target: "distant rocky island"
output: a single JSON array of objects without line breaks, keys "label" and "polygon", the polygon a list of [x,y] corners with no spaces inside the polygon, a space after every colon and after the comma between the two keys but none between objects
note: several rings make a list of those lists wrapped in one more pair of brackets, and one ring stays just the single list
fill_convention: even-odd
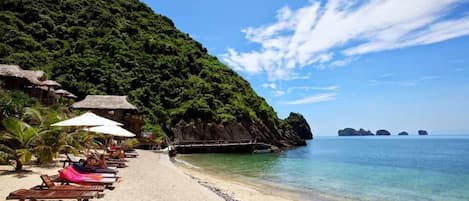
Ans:
[{"label": "distant rocky island", "polygon": [[368,136],[375,135],[369,130],[367,130],[367,131],[363,129],[356,130],[352,128],[344,128],[346,129],[339,130],[338,133],[339,136]]},{"label": "distant rocky island", "polygon": [[380,135],[381,137],[381,135],[386,136],[392,135],[391,134],[389,131],[385,130],[378,130],[376,133],[376,135]]},{"label": "distant rocky island", "polygon": [[[382,129],[376,131],[376,134],[375,134],[369,130],[364,130],[366,129],[361,128],[358,130],[351,128],[346,128],[338,131],[338,135],[341,136],[390,136],[391,134],[388,130]],[[419,130],[418,133],[418,135],[428,135],[428,132],[425,130]],[[403,131],[397,134],[400,136],[405,136],[409,135],[409,133],[405,131]]]}]

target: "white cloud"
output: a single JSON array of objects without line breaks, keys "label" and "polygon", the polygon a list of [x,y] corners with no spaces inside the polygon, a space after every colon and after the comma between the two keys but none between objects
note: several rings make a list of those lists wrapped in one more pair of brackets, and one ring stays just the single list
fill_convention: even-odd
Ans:
[{"label": "white cloud", "polygon": [[437,79],[441,78],[440,76],[430,75],[425,75],[427,76],[422,76],[418,78],[414,79],[404,80],[391,80],[387,79],[391,76],[385,77],[381,77],[386,79],[384,80],[369,80],[369,81],[368,85],[371,86],[390,85],[395,85],[403,87],[412,87],[423,84],[428,81]]},{"label": "white cloud", "polygon": [[286,94],[286,92],[282,90],[275,90],[270,94],[275,97],[282,96]]},{"label": "white cloud", "polygon": [[331,66],[334,67],[340,67],[345,66],[349,64],[358,59],[357,57],[349,57],[344,59],[338,60],[336,60],[330,63]]},{"label": "white cloud", "polygon": [[335,85],[330,85],[332,86],[302,86],[292,87],[288,87],[287,91],[290,92],[294,91],[295,90],[300,90],[309,91],[313,90],[328,91],[334,91],[338,90],[339,87]]},{"label": "white cloud", "polygon": [[263,88],[277,89],[277,85],[274,83],[265,83],[263,84],[262,85]]},{"label": "white cloud", "polygon": [[301,99],[284,102],[284,104],[294,105],[305,104],[315,103],[331,101],[336,99],[336,93],[326,93],[322,94],[318,94],[306,97]]},{"label": "white cloud", "polygon": [[242,52],[230,48],[222,57],[223,61],[236,70],[251,74],[266,73],[270,81],[299,79],[296,69],[310,65],[338,67],[346,65],[353,61],[356,56],[368,53],[434,43],[461,36],[469,35],[469,16],[464,14],[449,16],[454,8],[466,4],[458,3],[465,0],[422,0],[404,1],[398,0],[357,2],[346,0],[331,0],[321,5],[320,1],[313,1],[305,7],[293,10],[288,7],[283,7],[277,12],[276,21],[271,24],[254,27],[249,27],[242,30],[247,40],[260,45],[260,49]]}]

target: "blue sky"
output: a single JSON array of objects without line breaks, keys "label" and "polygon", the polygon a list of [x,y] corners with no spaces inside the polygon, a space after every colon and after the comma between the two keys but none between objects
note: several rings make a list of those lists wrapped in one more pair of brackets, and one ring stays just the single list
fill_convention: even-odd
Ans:
[{"label": "blue sky", "polygon": [[172,19],[178,28],[200,42],[214,55],[249,81],[254,89],[272,105],[282,119],[291,111],[302,113],[307,119],[315,135],[336,135],[338,129],[346,127],[371,129],[387,129],[394,133],[406,131],[414,135],[418,129],[426,129],[433,134],[469,134],[469,1],[443,0],[419,0],[402,2],[398,0],[382,1],[337,1],[263,0],[250,1],[244,0],[230,1],[208,0],[144,0],[154,11]]}]

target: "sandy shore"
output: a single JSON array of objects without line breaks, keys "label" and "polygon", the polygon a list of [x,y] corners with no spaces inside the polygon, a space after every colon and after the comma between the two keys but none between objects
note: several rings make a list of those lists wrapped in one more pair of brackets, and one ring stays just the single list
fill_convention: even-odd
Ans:
[{"label": "sandy shore", "polygon": [[[109,201],[125,201],[130,200],[151,201],[218,201],[227,200],[232,201],[236,200],[245,201],[274,201],[305,200],[296,194],[252,183],[241,182],[233,179],[208,174],[205,172],[178,163],[174,164],[166,154],[150,152],[152,151],[139,150],[140,157],[136,158],[130,158],[128,163],[129,167],[119,169],[119,175],[122,179],[116,186],[115,190],[110,191],[106,189],[104,198],[98,200]],[[45,167],[37,167],[25,166],[25,168],[33,172],[19,174],[10,172],[13,168],[10,166],[0,166],[0,181],[2,188],[0,188],[0,200],[2,200],[7,196],[9,192],[22,188],[29,188],[41,183],[40,174],[56,175],[58,170],[61,169],[61,164],[57,162],[55,166]]]},{"label": "sandy shore", "polygon": [[210,174],[198,168],[182,163],[179,161],[176,163],[178,167],[182,169],[185,173],[195,180],[199,182],[200,184],[212,189],[213,190],[218,191],[234,200],[245,201],[290,201],[305,200],[297,194],[264,185],[261,185],[245,181],[238,180],[228,177],[224,177],[220,175],[216,175]]},{"label": "sandy shore", "polygon": [[[225,200],[207,188],[201,185],[195,180],[191,178],[171,163],[167,155],[150,152],[151,151],[139,151],[140,157],[133,159],[129,159],[128,163],[129,167],[119,169],[119,175],[122,179],[119,183],[115,184],[116,188],[112,191],[106,190],[104,198],[98,200],[109,201],[127,201],[131,200],[148,201],[198,201],[202,200],[209,201],[220,201]],[[2,187],[0,189],[0,200],[3,200],[11,192],[17,189],[24,188],[29,188],[41,183],[39,175],[43,174],[56,175],[58,170],[61,169],[61,164],[57,163],[57,165],[52,167],[47,168],[26,166],[24,169],[30,170],[33,172],[21,174],[9,172],[13,166],[0,166],[0,182]]]}]

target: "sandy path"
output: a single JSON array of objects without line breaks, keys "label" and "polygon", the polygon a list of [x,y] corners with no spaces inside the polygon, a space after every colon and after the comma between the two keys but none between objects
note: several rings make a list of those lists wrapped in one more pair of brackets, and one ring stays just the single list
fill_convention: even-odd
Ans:
[{"label": "sandy path", "polygon": [[[109,201],[127,201],[131,200],[140,201],[222,201],[223,199],[208,189],[199,184],[196,180],[192,179],[171,163],[167,155],[163,154],[157,154],[150,151],[139,150],[139,158],[129,159],[128,163],[129,167],[119,169],[119,175],[123,180],[115,185],[117,187],[112,191],[106,190],[104,198],[96,200]],[[41,183],[40,174],[56,175],[58,170],[61,169],[62,164],[58,163],[55,166],[47,168],[25,166],[24,169],[32,170],[32,172],[20,174],[10,172],[14,168],[11,166],[0,166],[0,200],[4,200],[9,193],[20,188],[30,188]]]},{"label": "sandy path", "polygon": [[219,201],[224,200],[208,189],[200,185],[172,164],[169,160],[167,155],[154,153],[150,151],[139,150],[140,157],[133,159],[129,159],[129,167],[120,169],[119,175],[124,180],[117,184],[115,190],[106,192],[103,201],[126,201],[130,200],[149,201]]}]

